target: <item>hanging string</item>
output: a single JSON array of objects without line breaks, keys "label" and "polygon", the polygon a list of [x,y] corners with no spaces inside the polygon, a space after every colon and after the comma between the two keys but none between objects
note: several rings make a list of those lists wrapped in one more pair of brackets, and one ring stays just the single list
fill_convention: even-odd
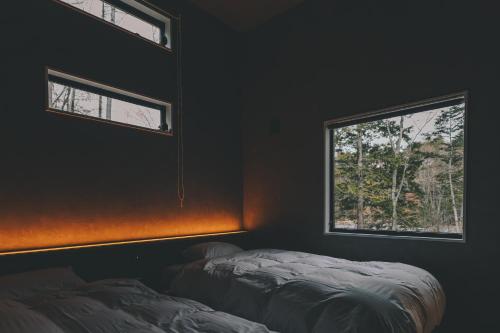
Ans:
[{"label": "hanging string", "polygon": [[182,19],[180,14],[178,20],[177,36],[178,40],[177,53],[177,75],[178,97],[177,118],[178,122],[177,126],[178,136],[178,193],[178,198],[180,202],[180,207],[183,208],[184,206],[185,193],[184,182],[184,153],[183,130],[183,93],[182,70]]}]

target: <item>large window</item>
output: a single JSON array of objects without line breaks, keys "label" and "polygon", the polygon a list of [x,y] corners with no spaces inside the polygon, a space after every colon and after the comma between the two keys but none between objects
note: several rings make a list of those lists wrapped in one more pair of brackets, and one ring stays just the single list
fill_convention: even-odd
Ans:
[{"label": "large window", "polygon": [[48,68],[47,73],[47,106],[50,111],[102,121],[125,126],[139,128],[157,132],[171,134],[171,105],[165,102],[94,82],[57,71]]},{"label": "large window", "polygon": [[466,98],[464,93],[414,104],[359,116],[326,122],[326,160],[327,170],[326,203],[327,231],[340,233],[457,239],[464,239],[465,205],[464,159],[465,155]]},{"label": "large window", "polygon": [[171,45],[170,31],[171,27],[170,18],[147,6],[143,2],[130,0],[55,0],[69,5],[106,22],[152,42],[170,49]]}]

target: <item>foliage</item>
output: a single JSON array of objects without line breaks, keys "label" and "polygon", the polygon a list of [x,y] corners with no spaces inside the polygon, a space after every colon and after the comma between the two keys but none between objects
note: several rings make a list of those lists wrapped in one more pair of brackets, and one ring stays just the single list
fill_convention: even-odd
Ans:
[{"label": "foliage", "polygon": [[461,233],[463,222],[463,206],[464,170],[463,166],[464,142],[464,104],[455,106],[358,124],[334,129],[334,191],[335,223],[337,228],[349,228],[381,230],[420,231]]}]

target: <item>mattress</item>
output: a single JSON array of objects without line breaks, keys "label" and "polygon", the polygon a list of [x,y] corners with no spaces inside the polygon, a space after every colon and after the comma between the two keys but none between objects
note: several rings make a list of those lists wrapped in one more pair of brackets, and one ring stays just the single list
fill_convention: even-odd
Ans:
[{"label": "mattress", "polygon": [[0,298],[0,333],[7,333],[107,333],[127,333],[204,332],[219,333],[260,332],[265,333],[269,332],[265,326],[222,312],[216,311],[196,301],[159,294],[136,280],[122,279],[114,279],[85,284],[69,289],[49,290],[22,297],[17,296]]},{"label": "mattress", "polygon": [[232,255],[189,263],[175,276],[170,286],[170,293],[198,300],[218,310],[224,311],[264,324],[271,329],[286,333],[319,332],[340,332],[429,333],[441,322],[445,306],[445,295],[438,281],[427,271],[407,264],[382,262],[358,262],[300,252],[269,249],[240,252]]}]

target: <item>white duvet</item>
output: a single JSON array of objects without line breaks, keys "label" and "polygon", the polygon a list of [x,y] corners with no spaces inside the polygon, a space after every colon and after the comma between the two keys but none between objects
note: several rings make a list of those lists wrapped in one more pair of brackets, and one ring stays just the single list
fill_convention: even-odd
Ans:
[{"label": "white duvet", "polygon": [[305,253],[279,250],[252,250],[204,261],[194,262],[185,266],[172,282],[170,290],[173,294],[198,300],[207,304],[218,310],[225,311],[266,325],[270,328],[285,333],[305,332],[410,333],[430,333],[440,322],[445,308],[445,296],[439,283],[430,273],[416,267],[398,263],[376,262],[357,262]]},{"label": "white duvet", "polygon": [[25,297],[0,298],[0,333],[122,333],[209,332],[214,333],[269,332],[265,326],[225,313],[216,311],[195,301],[162,295],[148,288],[136,280],[105,280],[64,290],[50,290]]}]

